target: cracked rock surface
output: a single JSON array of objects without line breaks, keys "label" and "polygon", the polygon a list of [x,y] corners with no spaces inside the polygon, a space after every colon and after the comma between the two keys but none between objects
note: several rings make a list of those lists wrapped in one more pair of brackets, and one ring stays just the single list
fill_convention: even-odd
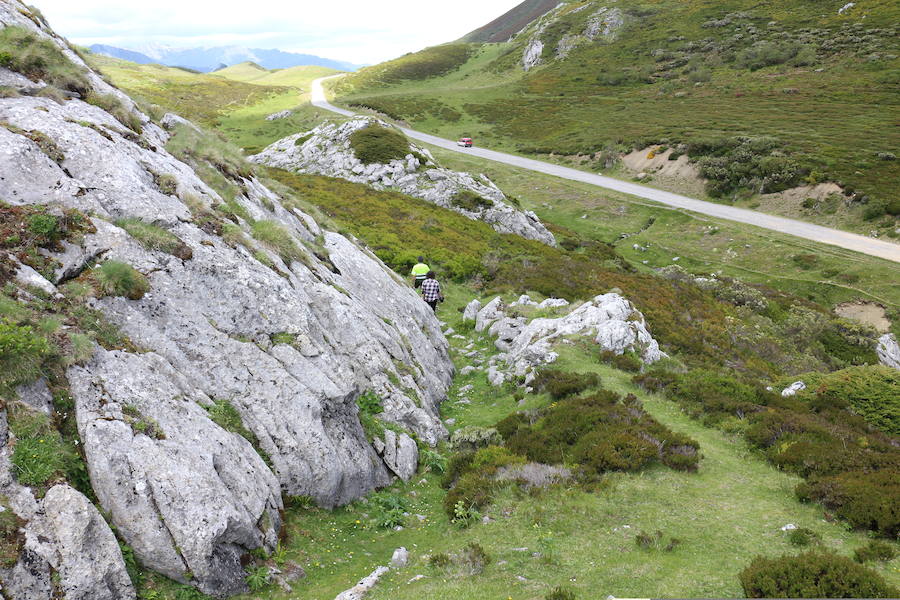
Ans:
[{"label": "cracked rock surface", "polygon": [[[0,98],[0,144],[0,195],[7,203],[77,209],[90,215],[95,229],[51,257],[60,263],[50,284],[59,285],[106,259],[126,262],[147,277],[151,289],[139,300],[108,296],[88,301],[130,340],[132,350],[96,348],[91,360],[67,370],[79,432],[93,488],[101,506],[143,565],[219,598],[247,590],[240,558],[253,549],[275,547],[283,495],[309,496],[326,508],[344,504],[415,470],[416,454],[405,438],[395,439],[388,463],[370,445],[359,421],[356,397],[370,389],[382,402],[381,418],[433,445],[448,435],[438,415],[454,372],[446,341],[431,309],[375,256],[342,235],[321,229],[306,212],[287,206],[258,180],[224,174],[240,192],[235,200],[253,220],[236,217],[230,222],[243,232],[242,242],[227,242],[195,216],[201,210],[214,216],[223,199],[188,166],[164,150],[170,134],[137,111],[130,99],[101,80],[51,31],[28,18],[25,6],[17,1],[0,2],[0,23],[22,26],[57,44],[73,63],[82,66],[96,92],[116,95],[143,123],[141,134],[131,131],[102,109],[74,98],[60,104],[43,97]],[[67,598],[134,598],[115,540],[96,508],[66,486],[39,502],[22,500],[15,510],[45,541],[23,547],[18,567],[0,572],[0,583],[8,597],[44,600],[52,573],[58,573]],[[115,224],[122,218],[139,219],[174,234],[190,252],[179,256],[148,249]],[[252,223],[270,221],[298,251],[288,259],[252,237]],[[53,156],[19,131],[40,131],[59,149]],[[34,83],[0,68],[0,80],[25,87]],[[221,418],[223,411],[232,411],[241,426],[237,429]],[[171,114],[163,121],[170,127],[185,126],[183,119]],[[39,516],[50,505],[67,519]],[[159,176],[168,175],[175,186],[160,186]]]}]

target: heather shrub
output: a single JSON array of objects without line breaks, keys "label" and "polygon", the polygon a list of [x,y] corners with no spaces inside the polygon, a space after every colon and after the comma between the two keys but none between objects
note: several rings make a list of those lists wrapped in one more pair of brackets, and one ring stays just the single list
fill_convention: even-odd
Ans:
[{"label": "heather shrub", "polygon": [[820,502],[854,527],[870,529],[890,538],[896,537],[900,532],[900,480],[896,464],[893,469],[883,469],[875,472],[853,471],[845,472],[800,483],[796,490],[798,498],[804,501],[814,500]]},{"label": "heather shrub", "polygon": [[534,420],[516,419],[514,428],[508,418],[497,428],[510,434],[506,439],[509,450],[533,461],[547,464],[576,463],[582,466],[583,474],[592,477],[611,470],[637,470],[657,460],[674,468],[689,470],[695,469],[699,460],[698,446],[696,442],[671,431],[644,412],[634,396],[623,398],[613,392],[601,391],[591,396],[560,401],[536,415]]},{"label": "heather shrub", "polygon": [[793,545],[803,547],[820,542],[821,536],[811,529],[801,527],[790,531],[787,537],[789,542]]},{"label": "heather shrub", "polygon": [[397,159],[403,159],[410,151],[409,142],[402,133],[394,129],[372,124],[351,134],[349,141],[356,158],[365,164],[385,164]]},{"label": "heather shrub", "polygon": [[594,373],[574,373],[545,368],[540,371],[530,385],[536,390],[547,393],[554,399],[558,400],[581,393],[588,389],[600,386],[600,378]]},{"label": "heather shrub", "polygon": [[851,560],[833,553],[812,551],[796,556],[785,556],[778,558],[757,557],[740,574],[740,580],[746,597],[757,598],[888,598],[897,597],[900,591],[886,583],[877,572],[857,564]]},{"label": "heather shrub", "polygon": [[612,351],[602,351],[600,354],[601,361],[623,371],[636,373],[642,371],[643,363],[639,357],[633,352],[629,352],[618,354]]},{"label": "heather shrub", "polygon": [[872,540],[867,545],[855,550],[854,555],[854,559],[859,563],[874,561],[886,562],[892,560],[897,554],[895,547],[889,542],[881,540]]},{"label": "heather shrub", "polygon": [[467,189],[462,189],[451,197],[450,201],[452,205],[471,212],[478,212],[482,210],[493,206],[493,202],[480,196],[476,193]]}]

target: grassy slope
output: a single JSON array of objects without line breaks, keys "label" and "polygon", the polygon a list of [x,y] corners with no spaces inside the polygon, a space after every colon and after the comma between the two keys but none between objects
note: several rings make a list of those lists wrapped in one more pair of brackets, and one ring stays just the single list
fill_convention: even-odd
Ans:
[{"label": "grassy slope", "polygon": [[[312,127],[319,123],[327,113],[309,107],[285,119],[267,122],[266,117],[274,113],[297,108],[308,100],[310,81],[334,71],[318,67],[301,67],[270,72],[262,77],[270,82],[258,80],[251,82],[229,79],[220,72],[213,74],[194,74],[178,69],[154,65],[140,65],[98,55],[91,55],[91,65],[132,96],[160,106],[222,133],[233,143],[241,147],[249,154],[257,153],[273,142],[286,136]],[[234,77],[247,77],[249,72],[256,70],[243,63],[229,73]]]},{"label": "grassy slope", "polygon": [[[619,142],[671,140],[687,142],[718,135],[770,135],[778,137],[789,151],[814,170],[882,200],[898,198],[894,183],[900,175],[899,162],[878,160],[876,154],[882,151],[898,152],[900,141],[892,120],[897,108],[897,59],[868,60],[867,44],[888,55],[897,49],[887,29],[900,17],[895,3],[871,2],[866,5],[867,19],[859,20],[860,13],[838,17],[830,3],[791,2],[762,7],[738,0],[712,4],[696,1],[655,3],[656,14],[633,18],[616,43],[589,45],[574,51],[569,58],[525,73],[518,66],[525,40],[481,46],[480,53],[457,71],[438,77],[386,85],[373,81],[365,69],[337,88],[343,102],[369,104],[427,131],[450,137],[466,134],[478,138],[483,144],[513,152],[543,147],[559,154],[590,153]],[[723,17],[736,10],[748,10],[755,18],[747,21],[765,32],[769,20],[777,21],[791,39],[809,40],[800,28],[818,28],[833,32],[844,24],[863,23],[858,43],[836,54],[822,53],[811,66],[776,65],[753,71],[738,67],[727,58],[741,46],[714,52],[684,52],[685,43],[709,38],[721,45],[738,31],[733,27],[702,28],[702,22]],[[649,83],[629,81],[614,86],[600,82],[599,74],[651,74],[660,67],[650,52],[659,49],[693,62]],[[845,228],[867,232],[879,228],[884,235],[897,225],[895,218],[865,223],[862,206],[841,220]],[[709,72],[712,80],[694,85],[685,72],[693,64]],[[439,105],[460,114],[457,121],[440,118],[438,110],[423,110]],[[817,222],[816,214],[800,214],[801,218]],[[815,34],[812,39],[827,38],[830,34]],[[636,6],[630,2],[622,5],[623,10]],[[799,207],[786,208],[794,214]]]},{"label": "grassy slope", "polygon": [[[289,593],[266,589],[261,597],[283,600],[290,598],[327,600],[389,559],[394,549],[403,545],[411,551],[411,565],[388,575],[370,596],[373,600],[506,598],[538,600],[559,584],[571,587],[583,599],[615,595],[621,597],[741,597],[737,574],[756,554],[775,556],[796,551],[779,528],[789,522],[818,532],[826,546],[848,556],[869,538],[822,519],[822,509],[795,501],[792,490],[799,479],[772,468],[748,450],[740,439],[706,428],[687,417],[671,402],[632,386],[629,375],[597,363],[577,349],[565,350],[558,366],[568,370],[598,372],[608,390],[639,395],[649,413],[666,425],[699,441],[704,458],[696,475],[655,467],[642,473],[613,475],[603,490],[591,494],[574,487],[561,487],[536,496],[505,491],[486,512],[495,522],[462,530],[450,524],[441,509],[443,494],[434,475],[423,474],[390,489],[412,501],[410,512],[426,516],[424,523],[411,516],[402,532],[368,526],[370,508],[361,502],[334,511],[291,509],[287,516],[287,558],[300,562],[309,574]],[[492,424],[518,407],[508,392],[490,387],[480,374],[456,379],[451,398],[462,385],[473,384],[472,405],[448,403],[442,413],[457,420],[455,427]],[[494,561],[480,577],[451,576],[427,566],[430,553],[457,551],[472,540],[482,545]],[[673,553],[639,550],[633,539],[640,530],[662,531],[683,541]],[[456,329],[462,329],[458,309],[473,297],[470,289],[453,285],[438,315]],[[900,582],[900,558],[875,568],[891,582]],[[461,350],[468,340],[452,340],[458,368],[468,363]],[[491,341],[472,332],[477,350],[493,353]],[[547,396],[528,396],[524,407],[540,407],[551,402]],[[550,561],[530,556],[540,550],[551,555]],[[419,573],[427,577],[415,583],[407,582]]]},{"label": "grassy slope", "polygon": [[235,81],[260,85],[298,87],[308,94],[312,80],[341,72],[331,68],[316,66],[300,66],[283,69],[267,70],[252,62],[244,62],[215,72],[214,75]]}]

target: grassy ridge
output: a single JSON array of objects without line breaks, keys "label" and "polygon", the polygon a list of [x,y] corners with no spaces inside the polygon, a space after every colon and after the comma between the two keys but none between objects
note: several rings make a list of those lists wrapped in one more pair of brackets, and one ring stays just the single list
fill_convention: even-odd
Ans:
[{"label": "grassy ridge", "polygon": [[[900,162],[888,159],[900,151],[900,140],[893,123],[898,101],[898,49],[895,25],[900,15],[895,3],[871,2],[854,14],[838,15],[836,5],[793,1],[774,6],[758,6],[739,0],[710,4],[695,1],[665,1],[646,6],[627,3],[621,6],[626,23],[616,39],[579,45],[564,59],[555,59],[555,43],[567,33],[583,31],[584,22],[600,4],[568,15],[545,31],[545,64],[525,73],[519,64],[529,33],[508,44],[486,44],[460,70],[422,81],[400,81],[387,86],[358,75],[347,76],[336,88],[342,102],[368,106],[431,132],[454,138],[463,133],[477,137],[483,144],[516,152],[564,155],[591,155],[606,148],[624,151],[654,143],[673,145],[741,135],[776,137],[780,153],[788,155],[803,168],[791,184],[835,180],[847,186],[850,210],[839,218],[841,226],[858,231],[895,235],[896,217],[872,216],[871,203],[889,203],[899,197],[892,182],[900,178]],[[460,117],[443,123],[436,111],[422,108],[438,101]],[[727,196],[727,200],[752,206],[752,186]],[[817,222],[821,217],[808,211],[800,217]]]}]

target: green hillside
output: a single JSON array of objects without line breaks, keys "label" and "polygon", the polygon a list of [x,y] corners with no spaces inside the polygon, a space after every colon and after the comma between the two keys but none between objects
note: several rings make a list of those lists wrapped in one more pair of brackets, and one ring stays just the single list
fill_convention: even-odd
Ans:
[{"label": "green hillside", "polygon": [[327,67],[313,66],[300,66],[283,69],[268,70],[252,62],[245,62],[213,72],[213,74],[230,80],[258,85],[295,87],[300,88],[307,92],[312,81],[318,78],[341,72]]},{"label": "green hillside", "polygon": [[[349,75],[334,88],[339,101],[348,106],[368,108],[445,137],[469,135],[485,146],[526,154],[535,154],[584,168],[632,177],[608,158],[637,149],[672,152],[671,159],[685,154],[709,181],[705,189],[710,198],[866,233],[895,237],[900,200],[895,184],[900,176],[900,137],[896,125],[900,87],[899,4],[883,0],[862,1],[838,15],[844,1],[759,3],[737,0],[713,3],[696,0],[624,1],[615,3],[571,1],[543,16],[508,43],[452,44],[436,47]],[[758,194],[771,192],[834,181],[843,187],[831,195],[805,189],[788,196],[759,198]],[[523,66],[524,51],[538,39],[544,48],[532,47],[537,64],[526,71]],[[501,30],[504,24],[502,17],[490,30]],[[668,186],[661,176],[650,185]],[[493,39],[473,34],[464,39]]]}]

